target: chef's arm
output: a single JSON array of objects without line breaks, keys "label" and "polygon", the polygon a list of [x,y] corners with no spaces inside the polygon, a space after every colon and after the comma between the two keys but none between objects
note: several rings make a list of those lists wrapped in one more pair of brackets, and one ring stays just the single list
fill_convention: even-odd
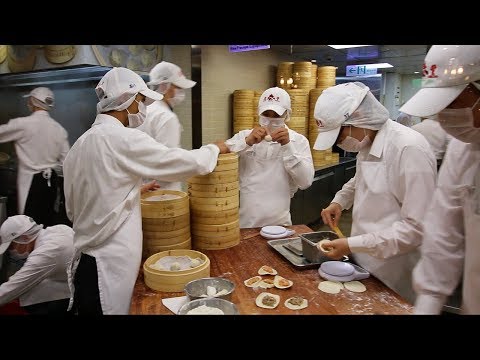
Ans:
[{"label": "chef's arm", "polygon": [[0,285],[0,306],[18,298],[23,294],[38,284],[49,275],[49,273],[53,271],[55,267],[55,259],[51,256],[47,254],[34,254],[32,253],[20,270],[10,277],[8,281]]},{"label": "chef's arm", "polygon": [[[375,232],[347,238],[351,252],[365,252],[375,257],[385,259],[397,255],[407,253],[421,245],[423,234],[422,221],[429,206],[435,189],[436,175],[436,163],[433,153],[426,153],[421,149],[414,147],[406,147],[400,157],[398,166],[400,170],[398,179],[388,179],[391,195],[395,194],[400,207],[400,219],[382,230]],[[367,207],[361,211],[370,211]]]},{"label": "chef's arm", "polygon": [[285,169],[292,179],[295,186],[303,190],[311,186],[314,176],[314,169],[312,157],[308,141],[305,138],[305,142],[300,140],[295,142],[290,141],[286,144],[281,146],[281,150]]},{"label": "chef's arm", "polygon": [[342,189],[338,191],[335,195],[334,199],[330,202],[333,202],[337,203],[341,206],[342,210],[348,209],[352,207],[354,201],[356,181],[356,176],[353,176],[348,182],[343,185]]},{"label": "chef's arm", "polygon": [[0,142],[4,142],[15,141],[21,138],[23,131],[23,127],[22,127],[20,122],[16,119],[11,119],[7,124],[1,125],[0,126]]},{"label": "chef's arm", "polygon": [[438,183],[429,212],[425,215],[423,242],[421,248],[421,258],[413,271],[413,287],[417,294],[415,309],[415,314],[439,314],[448,297],[453,294],[461,279],[464,263],[465,250],[463,209],[460,188],[459,190],[460,177],[454,170],[454,164],[459,161],[455,156],[462,156],[461,152],[455,154],[448,149],[440,171]]},{"label": "chef's arm", "polygon": [[225,141],[225,143],[232,153],[233,152],[238,153],[238,156],[239,155],[250,147],[246,142],[245,140],[250,134],[252,130],[250,129],[248,130],[242,130],[240,131],[231,138]]}]

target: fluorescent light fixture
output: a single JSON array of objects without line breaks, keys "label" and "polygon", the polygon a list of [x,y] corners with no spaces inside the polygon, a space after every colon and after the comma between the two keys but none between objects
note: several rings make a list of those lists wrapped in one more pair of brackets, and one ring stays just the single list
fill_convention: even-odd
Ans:
[{"label": "fluorescent light fixture", "polygon": [[[373,64],[365,64],[366,68],[374,68],[378,69],[385,68],[390,68],[394,66],[388,63],[375,63]],[[357,66],[359,66],[358,64]]]},{"label": "fluorescent light fixture", "polygon": [[418,74],[419,72],[420,71],[415,71],[414,74]]},{"label": "fluorescent light fixture", "polygon": [[327,45],[335,49],[341,49],[350,48],[359,47],[374,46],[372,45]]}]

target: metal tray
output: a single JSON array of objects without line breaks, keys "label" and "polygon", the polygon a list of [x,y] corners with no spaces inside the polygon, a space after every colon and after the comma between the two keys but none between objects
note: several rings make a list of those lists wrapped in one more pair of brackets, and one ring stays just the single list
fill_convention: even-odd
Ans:
[{"label": "metal tray", "polygon": [[306,269],[315,268],[320,266],[321,262],[316,263],[312,263],[307,260],[296,251],[289,249],[289,245],[293,246],[295,250],[296,249],[301,248],[301,241],[300,237],[293,237],[295,238],[280,239],[276,239],[267,241],[268,244],[276,251],[280,254],[298,269]]}]

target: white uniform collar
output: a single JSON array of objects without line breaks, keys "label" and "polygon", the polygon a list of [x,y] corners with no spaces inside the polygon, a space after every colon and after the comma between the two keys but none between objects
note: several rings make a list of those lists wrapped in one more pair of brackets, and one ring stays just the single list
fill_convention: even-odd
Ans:
[{"label": "white uniform collar", "polygon": [[388,119],[383,125],[377,133],[370,149],[369,154],[378,158],[381,158],[383,152],[385,141],[386,132],[387,124],[392,120]]},{"label": "white uniform collar", "polygon": [[36,110],[38,111],[34,111],[33,114],[36,115],[44,115],[49,116],[49,112],[45,110]]},{"label": "white uniform collar", "polygon": [[106,124],[115,125],[123,127],[125,126],[116,118],[110,115],[106,114],[97,114],[96,118],[93,124],[92,123],[92,127],[96,125]]}]

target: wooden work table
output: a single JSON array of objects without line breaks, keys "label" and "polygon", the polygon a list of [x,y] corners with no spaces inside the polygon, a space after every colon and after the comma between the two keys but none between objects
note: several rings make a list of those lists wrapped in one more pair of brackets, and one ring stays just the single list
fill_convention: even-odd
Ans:
[{"label": "wooden work table", "polygon": [[[337,294],[324,293],[318,289],[319,282],[324,280],[318,274],[317,268],[309,269],[298,269],[268,245],[267,240],[259,235],[259,229],[241,229],[242,240],[239,245],[223,250],[201,251],[211,259],[211,277],[224,277],[234,282],[236,287],[231,300],[236,304],[241,314],[300,314],[304,315],[309,314],[413,314],[413,306],[407,302],[377,279],[371,276],[367,279],[361,281],[366,287],[368,291],[361,293],[356,293],[343,289]],[[141,315],[151,315],[156,314],[173,315],[171,311],[162,304],[161,299],[185,295],[184,292],[172,293],[158,292],[147,287],[143,280],[143,270],[141,269],[135,286],[130,310],[130,314]],[[284,290],[275,288],[267,289],[246,287],[243,282],[247,279],[256,275],[258,270],[263,265],[267,265],[276,269],[280,275],[294,282],[292,287]],[[255,306],[255,300],[257,295],[265,291],[280,295],[280,304],[274,309],[265,309]],[[284,302],[288,297],[300,295],[307,299],[310,304],[307,308],[295,311],[284,307]],[[294,225],[289,227],[299,233],[312,232],[310,228],[304,225]]]}]

